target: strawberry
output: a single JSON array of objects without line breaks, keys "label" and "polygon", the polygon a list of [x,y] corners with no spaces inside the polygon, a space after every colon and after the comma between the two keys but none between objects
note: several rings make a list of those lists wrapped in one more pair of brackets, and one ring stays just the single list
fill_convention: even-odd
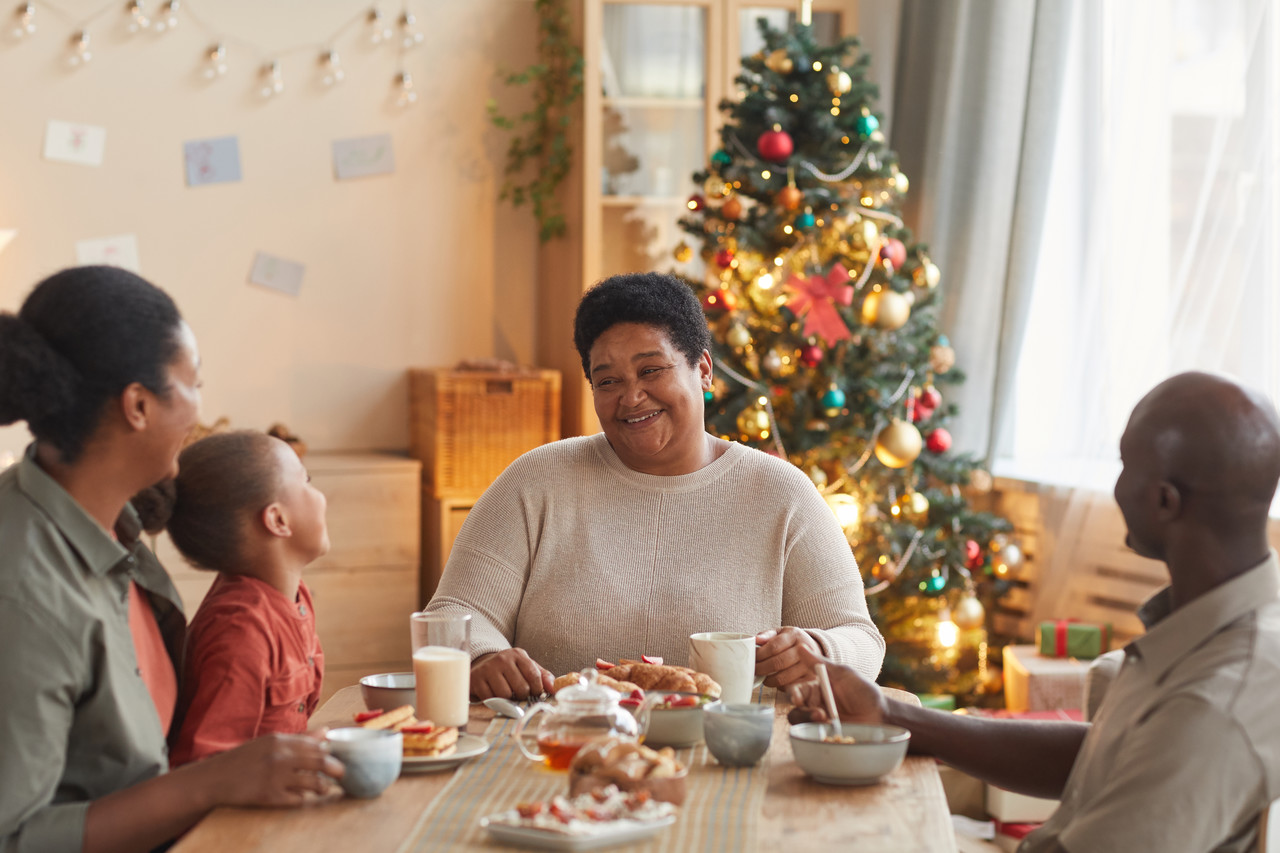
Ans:
[{"label": "strawberry", "polygon": [[675,694],[666,697],[665,704],[668,708],[676,708],[693,707],[698,704],[698,698],[693,695],[683,695]]},{"label": "strawberry", "polygon": [[647,664],[658,665],[660,666],[664,664],[664,658],[660,656],[650,656],[642,654],[641,660]]},{"label": "strawberry", "polygon": [[360,712],[354,715],[354,720],[357,724],[362,723],[380,716],[385,712],[378,710],[369,710],[371,711]]},{"label": "strawberry", "polygon": [[546,803],[542,802],[522,802],[517,805],[517,811],[522,818],[532,818],[546,811],[547,807]]},{"label": "strawberry", "polygon": [[550,811],[552,815],[563,823],[569,823],[574,817],[573,811],[565,808],[558,804],[553,802],[550,807]]},{"label": "strawberry", "polygon": [[598,658],[595,664],[597,670],[604,671],[612,668],[616,665]]},{"label": "strawberry", "polygon": [[629,698],[639,701],[643,701],[645,697],[643,690],[637,688],[630,691]]},{"label": "strawberry", "polygon": [[619,705],[631,708],[639,708],[642,703],[642,700],[628,697],[619,700]]},{"label": "strawberry", "polygon": [[437,727],[430,721],[422,721],[412,725],[403,727],[399,730],[404,733],[415,734],[428,734],[434,731]]}]

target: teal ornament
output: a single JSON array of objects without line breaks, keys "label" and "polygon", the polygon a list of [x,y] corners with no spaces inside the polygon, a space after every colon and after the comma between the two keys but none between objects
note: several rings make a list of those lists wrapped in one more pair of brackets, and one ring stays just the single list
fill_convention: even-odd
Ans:
[{"label": "teal ornament", "polygon": [[859,135],[866,137],[870,135],[879,129],[879,123],[877,118],[873,115],[868,114],[860,116],[857,120],[855,126]]},{"label": "teal ornament", "polygon": [[795,224],[797,228],[806,229],[814,227],[816,221],[815,217],[812,213],[806,212],[796,217]]},{"label": "teal ornament", "polygon": [[704,393],[704,398],[705,402],[710,403],[714,401],[714,392],[711,390],[706,390]]},{"label": "teal ornament", "polygon": [[946,578],[941,575],[935,575],[928,580],[928,587],[930,592],[938,592],[942,591],[946,584]]},{"label": "teal ornament", "polygon": [[711,163],[721,166],[729,165],[732,161],[731,156],[723,149],[719,149],[712,154],[711,159]]},{"label": "teal ornament", "polygon": [[822,406],[826,409],[840,409],[846,404],[846,395],[840,388],[833,386],[824,394],[821,400]]},{"label": "teal ornament", "polygon": [[950,345],[949,338],[944,334],[939,334],[937,341],[937,346],[949,347]]}]

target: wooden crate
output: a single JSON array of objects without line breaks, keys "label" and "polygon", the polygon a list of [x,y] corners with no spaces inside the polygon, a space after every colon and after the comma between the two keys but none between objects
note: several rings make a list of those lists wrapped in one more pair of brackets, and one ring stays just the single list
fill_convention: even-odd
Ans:
[{"label": "wooden crate", "polygon": [[560,438],[560,372],[552,370],[532,370],[509,373],[444,369],[414,369],[409,371],[411,456],[423,462],[423,484],[427,494],[434,498],[478,497],[509,464],[524,452]]}]

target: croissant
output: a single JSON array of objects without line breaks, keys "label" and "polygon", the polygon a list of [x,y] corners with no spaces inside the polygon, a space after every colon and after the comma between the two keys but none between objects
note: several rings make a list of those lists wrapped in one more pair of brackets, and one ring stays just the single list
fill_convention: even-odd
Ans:
[{"label": "croissant", "polygon": [[[626,695],[635,690],[642,689],[636,684],[632,683],[624,678],[617,678],[603,672],[598,674],[598,683]],[[561,689],[579,683],[580,673],[575,671],[556,678],[553,684],[552,694],[558,693]]]},{"label": "croissant", "polygon": [[629,665],[619,665],[609,671],[614,677],[626,679],[638,685],[645,690],[681,692],[696,692],[696,684],[691,674],[669,666],[640,663]]}]

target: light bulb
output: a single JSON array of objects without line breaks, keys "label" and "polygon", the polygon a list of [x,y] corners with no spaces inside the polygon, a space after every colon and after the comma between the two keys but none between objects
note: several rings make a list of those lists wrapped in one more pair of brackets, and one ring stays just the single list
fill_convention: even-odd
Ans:
[{"label": "light bulb", "polygon": [[24,3],[15,9],[15,24],[12,30],[12,34],[15,39],[20,39],[32,34],[36,31],[35,16],[35,9],[33,3]]},{"label": "light bulb", "polygon": [[402,46],[407,49],[412,48],[420,44],[424,41],[424,33],[415,29],[416,21],[416,17],[410,12],[406,10],[402,14],[399,19],[399,24],[402,35]]},{"label": "light bulb", "polygon": [[265,99],[281,94],[285,88],[281,65],[279,60],[273,60],[262,67],[261,74],[265,79],[260,91],[261,96]]},{"label": "light bulb", "polygon": [[73,67],[77,67],[89,62],[92,58],[90,35],[87,30],[80,30],[71,38],[72,52],[67,61]]},{"label": "light bulb", "polygon": [[162,33],[177,27],[179,22],[177,11],[180,6],[180,0],[167,0],[154,24],[155,31]]},{"label": "light bulb", "polygon": [[404,107],[415,103],[418,99],[418,95],[415,90],[411,75],[407,72],[401,70],[396,77],[396,83],[400,91],[397,98],[397,102],[399,106]]},{"label": "light bulb", "polygon": [[151,22],[145,11],[142,0],[131,0],[127,10],[131,19],[128,27],[130,32],[136,32],[150,28]]},{"label": "light bulb", "polygon": [[219,76],[225,75],[227,71],[226,54],[226,47],[222,44],[217,44],[208,49],[206,56],[206,66],[203,73],[206,79],[213,79]]},{"label": "light bulb", "polygon": [[370,9],[367,15],[367,19],[370,27],[370,39],[371,43],[377,45],[392,37],[392,30],[379,8],[375,6]]},{"label": "light bulb", "polygon": [[322,72],[322,83],[326,86],[332,86],[342,82],[345,78],[345,72],[342,67],[340,58],[334,49],[329,49],[321,54],[320,61]]},{"label": "light bulb", "polygon": [[939,646],[950,649],[956,646],[958,639],[958,627],[951,619],[950,610],[944,610],[937,625],[937,635]]}]

